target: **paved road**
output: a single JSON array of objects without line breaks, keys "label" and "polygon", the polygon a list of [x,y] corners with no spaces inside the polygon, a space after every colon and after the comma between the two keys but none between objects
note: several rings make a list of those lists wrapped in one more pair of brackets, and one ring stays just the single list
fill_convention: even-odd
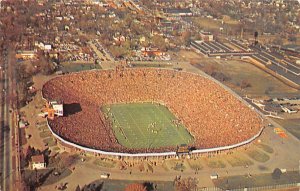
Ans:
[{"label": "paved road", "polygon": [[[1,114],[1,125],[0,123],[1,129],[0,127],[1,133],[1,153],[0,151],[1,159],[1,173],[2,171],[1,178],[1,186],[2,190],[9,190],[9,184],[7,184],[9,179],[8,180],[10,169],[10,158],[9,139],[9,130],[10,132],[9,125],[8,115],[9,111],[7,101],[7,94],[8,88],[7,73],[8,59],[6,55],[3,55],[4,60],[1,64],[1,96],[0,94],[1,100],[1,110],[0,108]],[[3,54],[8,54],[5,50]]]},{"label": "paved road", "polygon": [[12,167],[12,134],[14,131],[12,123],[11,112],[12,111],[11,106],[12,97],[11,97],[13,89],[11,88],[12,80],[12,62],[14,62],[14,52],[10,51],[10,47],[8,51],[3,51],[3,55],[4,62],[0,63],[1,67],[0,82],[1,80],[0,87],[0,98],[1,102],[0,107],[0,130],[1,134],[0,141],[1,145],[0,150],[1,165],[0,163],[1,175],[1,188],[3,191],[15,189],[11,186],[14,181],[14,170]]}]

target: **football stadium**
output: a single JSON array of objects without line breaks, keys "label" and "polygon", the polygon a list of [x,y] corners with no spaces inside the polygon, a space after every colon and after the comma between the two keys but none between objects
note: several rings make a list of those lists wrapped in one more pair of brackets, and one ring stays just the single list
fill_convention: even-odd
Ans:
[{"label": "football stadium", "polygon": [[48,119],[49,128],[56,138],[72,146],[97,153],[125,156],[135,155],[146,156],[158,156],[153,153],[169,155],[177,151],[179,147],[187,147],[195,153],[223,150],[237,147],[249,143],[259,136],[263,127],[263,123],[261,117],[243,101],[214,81],[206,77],[196,74],[168,69],[144,68],[118,68],[114,70],[101,70],[87,71],[59,76],[44,84],[42,93],[45,100],[58,100],[64,104],[64,116],[56,117],[52,120]]}]

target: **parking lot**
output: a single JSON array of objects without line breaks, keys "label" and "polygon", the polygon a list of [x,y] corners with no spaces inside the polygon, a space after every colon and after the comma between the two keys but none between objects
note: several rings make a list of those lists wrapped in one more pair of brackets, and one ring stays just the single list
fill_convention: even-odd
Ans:
[{"label": "parking lot", "polygon": [[93,51],[93,54],[96,58],[97,59],[101,62],[108,61],[114,61],[114,59],[112,55],[107,51],[97,39],[95,39],[93,40],[88,42],[89,45]]}]

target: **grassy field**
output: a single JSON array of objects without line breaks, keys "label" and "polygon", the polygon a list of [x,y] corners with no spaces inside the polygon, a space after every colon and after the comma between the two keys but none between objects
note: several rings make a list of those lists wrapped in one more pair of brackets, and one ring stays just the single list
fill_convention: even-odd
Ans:
[{"label": "grassy field", "polygon": [[268,153],[273,153],[274,152],[273,148],[267,145],[263,144],[256,144],[257,147],[263,150]]},{"label": "grassy field", "polygon": [[189,165],[185,163],[187,162],[180,160],[172,159],[170,160],[166,160],[165,163],[166,168],[170,170],[181,171],[183,171],[187,169],[187,165]]},{"label": "grassy field", "polygon": [[[206,30],[208,30],[212,32],[214,31],[218,31],[219,33],[221,26],[222,28],[226,27],[228,31],[240,32],[239,26],[239,22],[230,18],[231,17],[226,17],[223,19],[224,23],[223,25],[221,19],[216,20],[212,18],[199,17],[195,17],[193,18],[192,19],[193,23],[201,29]],[[226,32],[225,30],[224,33]]]},{"label": "grassy field", "polygon": [[55,146],[57,144],[55,140],[51,137],[47,138],[42,141],[46,144],[48,145],[46,146],[52,147],[50,146]]},{"label": "grassy field", "polygon": [[223,161],[218,159],[219,158],[206,158],[205,160],[207,164],[208,167],[211,168],[225,168],[226,166],[226,165]]},{"label": "grassy field", "polygon": [[247,158],[242,156],[234,155],[230,155],[225,157],[227,161],[232,167],[243,166],[248,166],[253,165],[253,162]]},{"label": "grassy field", "polygon": [[192,160],[187,160],[188,163],[191,169],[195,170],[199,170],[203,169],[203,166],[199,160],[195,160],[191,159]]},{"label": "grassy field", "polygon": [[147,67],[162,68],[167,68],[170,67],[168,68],[172,67],[172,65],[165,63],[156,64],[156,63],[151,64],[147,63],[148,64],[144,63],[146,64],[132,64],[132,67],[138,67],[136,68],[141,67]]},{"label": "grassy field", "polygon": [[51,136],[51,132],[49,131],[42,131],[44,132],[40,132],[40,136],[41,138],[45,138]]},{"label": "grassy field", "polygon": [[45,131],[48,131],[49,130],[47,126],[46,125],[44,126],[40,126],[39,125],[38,130],[43,132]]},{"label": "grassy field", "polygon": [[116,162],[112,160],[98,159],[97,159],[92,163],[94,164],[102,167],[109,168],[114,168],[116,166]]},{"label": "grassy field", "polygon": [[[199,61],[199,64],[194,65],[201,69],[200,65],[204,65],[204,67],[213,66],[216,72],[221,72],[231,79],[224,83],[235,91],[251,97],[266,97],[264,96],[273,97],[277,97],[294,96],[299,95],[300,91],[289,87],[282,82],[258,68],[249,63],[233,60],[223,61],[225,60],[217,60],[209,59],[207,60]],[[243,80],[244,80],[250,83],[251,87],[241,90],[238,84],[241,84]]]},{"label": "grassy field", "polygon": [[197,26],[206,30],[215,31],[219,31],[222,26],[221,22],[213,19],[212,18],[196,17],[194,18],[192,18],[192,20],[196,26]]},{"label": "grassy field", "polygon": [[193,138],[181,123],[177,125],[173,122],[176,118],[168,109],[167,107],[158,104],[146,103],[131,103],[129,104],[120,104],[108,105],[101,108],[104,113],[109,117],[113,124],[113,130],[117,139],[119,143],[126,147],[131,148],[155,148],[167,146],[174,146],[184,144],[188,144],[193,142]]},{"label": "grassy field", "polygon": [[92,64],[79,64],[75,63],[71,64],[67,63],[62,64],[63,68],[62,66],[62,70],[64,73],[73,72],[77,72],[87,70],[97,69],[101,69],[101,66],[97,64],[98,65]]},{"label": "grassy field", "polygon": [[261,151],[257,150],[249,150],[246,152],[248,156],[256,161],[263,163],[269,160],[271,158],[268,155]]}]

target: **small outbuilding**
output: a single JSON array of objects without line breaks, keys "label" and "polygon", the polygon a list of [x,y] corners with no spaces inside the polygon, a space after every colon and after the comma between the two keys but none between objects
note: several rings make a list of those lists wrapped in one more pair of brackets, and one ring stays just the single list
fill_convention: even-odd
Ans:
[{"label": "small outbuilding", "polygon": [[45,159],[43,154],[40,155],[32,156],[31,160],[32,158],[31,163],[32,169],[37,169],[37,170],[41,169],[45,169],[46,168],[46,164]]},{"label": "small outbuilding", "polygon": [[212,180],[217,179],[218,179],[218,174],[216,173],[214,173],[210,175],[210,177]]}]

